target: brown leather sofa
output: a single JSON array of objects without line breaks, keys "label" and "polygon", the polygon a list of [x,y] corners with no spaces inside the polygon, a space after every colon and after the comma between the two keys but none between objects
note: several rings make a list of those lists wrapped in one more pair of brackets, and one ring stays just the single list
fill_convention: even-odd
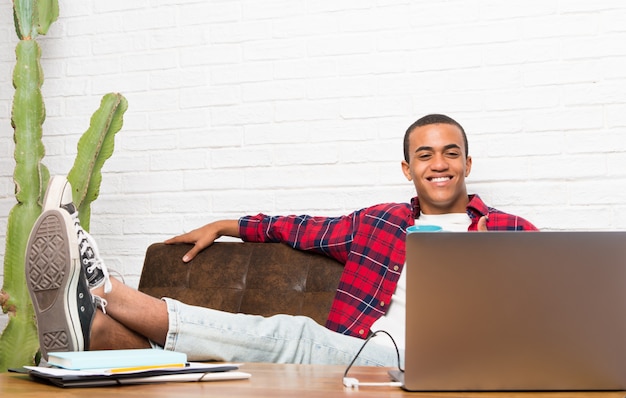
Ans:
[{"label": "brown leather sofa", "polygon": [[198,254],[194,260],[186,264],[181,259],[191,245],[166,245],[162,243],[152,244],[147,250],[138,289],[155,297],[172,297],[186,303],[231,312],[237,312],[267,316],[278,314],[306,315],[324,326],[343,268],[342,264],[326,256],[299,251],[281,243],[217,242]]}]

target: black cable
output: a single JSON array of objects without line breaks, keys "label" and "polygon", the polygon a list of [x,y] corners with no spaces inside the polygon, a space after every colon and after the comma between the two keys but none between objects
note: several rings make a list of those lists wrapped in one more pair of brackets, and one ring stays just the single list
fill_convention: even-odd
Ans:
[{"label": "black cable", "polygon": [[383,333],[387,335],[391,340],[395,348],[397,356],[397,364],[399,371],[404,372],[403,368],[400,365],[400,355],[398,347],[395,341],[391,335],[386,331],[382,330],[378,330],[370,334],[356,354],[355,356],[346,369],[343,376],[345,378],[356,360],[369,341],[379,333]]}]

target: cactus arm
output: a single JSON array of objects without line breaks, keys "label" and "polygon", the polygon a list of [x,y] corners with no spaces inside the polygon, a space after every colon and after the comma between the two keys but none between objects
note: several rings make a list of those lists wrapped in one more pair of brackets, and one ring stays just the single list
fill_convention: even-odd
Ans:
[{"label": "cactus arm", "polygon": [[13,76],[13,80],[16,91],[14,97],[12,113],[12,124],[14,128],[15,154],[16,165],[14,173],[14,178],[16,185],[16,198],[18,202],[28,205],[36,204],[40,193],[45,185],[45,173],[41,169],[41,161],[45,153],[42,141],[42,125],[45,118],[45,110],[41,90],[43,75],[40,65],[40,48],[36,41],[27,40],[19,42],[16,49],[17,61]]},{"label": "cactus arm", "polygon": [[16,50],[17,61],[13,76],[13,82],[16,90],[14,97],[11,122],[14,128],[14,136],[15,146],[14,155],[16,163],[14,174],[17,203],[10,213],[7,231],[7,247],[5,261],[5,286],[20,286],[20,281],[24,282],[23,273],[24,253],[30,229],[41,212],[40,195],[44,188],[49,176],[48,170],[41,162],[45,152],[42,142],[42,125],[45,118],[45,110],[41,93],[43,78],[39,61],[40,57],[40,49],[36,41],[19,41]]},{"label": "cactus arm", "polygon": [[84,229],[89,230],[90,218],[90,205],[98,196],[102,178],[101,171],[105,161],[112,155],[114,148],[114,136],[122,128],[123,116],[128,106],[127,101],[120,93],[109,93],[103,97],[99,109],[92,115],[89,128],[79,140],[77,157],[68,177],[73,189],[73,200],[79,211],[81,224]]},{"label": "cactus arm", "polygon": [[58,0],[38,0],[36,3],[37,31],[40,34],[44,35],[47,33],[50,26],[53,22],[57,20],[59,13]]},{"label": "cactus arm", "polygon": [[35,0],[13,0],[13,11],[15,27],[17,35],[20,40],[27,40],[31,38],[33,31],[32,27],[35,3]]},{"label": "cactus arm", "polygon": [[10,212],[7,225],[6,248],[4,263],[4,279],[2,293],[2,311],[9,313],[9,324],[0,338],[0,370],[33,362],[34,356],[38,347],[32,306],[26,286],[24,270],[25,251],[30,230],[41,212],[40,195],[49,177],[48,170],[40,163],[45,153],[42,141],[42,125],[45,118],[45,110],[41,93],[43,78],[40,65],[40,48],[35,40],[22,40],[17,44],[16,51],[17,61],[13,76],[13,83],[16,89],[14,97],[11,122],[14,128],[15,151],[14,155],[16,163],[14,174],[17,203]]},{"label": "cactus arm", "polygon": [[33,39],[39,34],[46,34],[50,26],[58,17],[59,13],[58,0],[13,0],[13,13],[15,26],[17,35],[20,40],[29,40]]}]

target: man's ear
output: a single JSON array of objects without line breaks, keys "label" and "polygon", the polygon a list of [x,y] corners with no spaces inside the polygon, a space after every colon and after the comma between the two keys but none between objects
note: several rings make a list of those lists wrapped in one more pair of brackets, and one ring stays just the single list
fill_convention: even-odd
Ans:
[{"label": "man's ear", "polygon": [[466,168],[465,177],[468,177],[471,171],[472,161],[472,157],[470,156],[468,156],[466,160]]},{"label": "man's ear", "polygon": [[411,177],[410,167],[409,163],[404,160],[401,163],[401,165],[403,173],[407,179],[408,181],[412,181],[412,175]]}]

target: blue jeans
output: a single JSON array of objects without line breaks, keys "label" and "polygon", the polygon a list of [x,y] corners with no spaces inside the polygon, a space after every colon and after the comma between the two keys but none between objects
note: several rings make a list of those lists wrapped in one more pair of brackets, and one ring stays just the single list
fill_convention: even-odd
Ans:
[{"label": "blue jeans", "polygon": [[[214,360],[230,362],[257,362],[319,364],[349,364],[363,344],[365,340],[333,332],[305,316],[277,315],[270,317],[242,314],[236,314],[188,305],[172,299],[164,298],[167,304],[169,319],[169,328],[164,349],[187,353],[189,361],[199,361]],[[359,356],[354,365],[397,366],[397,354],[393,347],[376,343],[377,339],[388,338],[382,334],[371,339]],[[401,357],[403,362],[403,352],[400,352]]]}]

